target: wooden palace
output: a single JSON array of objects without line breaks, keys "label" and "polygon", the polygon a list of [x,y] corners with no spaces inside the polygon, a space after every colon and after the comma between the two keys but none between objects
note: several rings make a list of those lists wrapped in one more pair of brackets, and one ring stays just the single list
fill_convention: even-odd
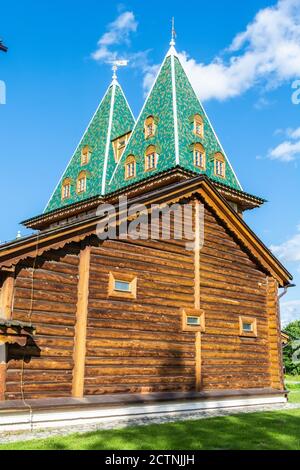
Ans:
[{"label": "wooden palace", "polygon": [[[281,403],[286,401],[282,364],[278,289],[288,287],[292,277],[243,220],[243,213],[261,206],[265,200],[244,192],[225,152],[184,70],[173,41],[139,117],[135,121],[116,74],[51,197],[43,214],[24,222],[25,226],[34,230],[34,234],[0,246],[0,429],[31,425],[97,419],[107,416],[127,416],[132,414],[170,412],[226,406],[243,406],[261,403]],[[127,198],[128,206],[143,204],[151,214],[153,204],[161,207],[189,204],[192,208],[190,224],[195,237],[194,250],[187,250],[186,238],[120,237],[120,227],[137,221],[140,213],[131,214],[118,205],[120,196]],[[115,227],[117,237],[104,239],[98,236],[97,228],[103,217],[98,212],[108,204],[116,210]],[[198,222],[201,210],[205,227]],[[196,244],[203,235],[203,246]]]}]

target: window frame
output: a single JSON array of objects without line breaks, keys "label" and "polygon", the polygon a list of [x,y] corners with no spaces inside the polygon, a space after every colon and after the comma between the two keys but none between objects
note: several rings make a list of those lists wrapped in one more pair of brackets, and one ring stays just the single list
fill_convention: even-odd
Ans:
[{"label": "window frame", "polygon": [[[193,152],[194,160],[194,165],[195,167],[200,169],[204,171],[206,170],[206,153],[204,148],[202,144],[198,143],[197,142],[194,146]],[[196,152],[201,152],[203,156],[204,164],[203,166],[197,165],[196,160]]]},{"label": "window frame", "polygon": [[[224,156],[221,152],[219,152],[215,154],[214,159],[214,170],[215,176],[220,178],[225,179],[226,177],[226,160]],[[222,163],[223,165],[224,171],[220,175],[217,171],[217,165],[218,163]]]},{"label": "window frame", "polygon": [[[239,333],[240,337],[244,337],[257,338],[258,334],[257,329],[257,319],[254,317],[240,316],[239,319]],[[252,326],[252,331],[245,331],[244,328],[244,324],[251,324]]]},{"label": "window frame", "polygon": [[[204,121],[201,115],[199,114],[197,114],[194,116],[193,129],[194,134],[202,139],[204,138]],[[201,132],[199,132],[197,131],[197,127],[200,123],[201,127]]]},{"label": "window frame", "polygon": [[[81,171],[83,172],[80,172],[77,178],[76,185],[76,191],[78,195],[86,193],[87,189],[87,174],[85,171]],[[81,191],[80,182],[82,180],[84,180],[84,189],[82,190]]]},{"label": "window frame", "polygon": [[87,145],[85,146],[84,146],[81,152],[81,166],[85,166],[89,164],[91,156],[91,151],[89,146]]},{"label": "window frame", "polygon": [[[125,180],[129,180],[135,178],[136,176],[136,157],[135,159],[134,155],[130,155],[126,158],[125,165]],[[134,164],[134,173],[133,175],[129,175],[128,172],[128,165],[131,165],[129,164]]]},{"label": "window frame", "polygon": [[[147,117],[144,123],[144,135],[146,140],[150,139],[154,137],[155,137],[157,128],[154,116],[153,117],[152,115]],[[150,134],[148,134],[148,129],[151,125],[152,127],[152,133]]]},{"label": "window frame", "polygon": [[[146,149],[145,156],[145,172],[148,172],[153,171],[157,169],[158,157],[156,146],[152,145],[151,145]],[[155,166],[151,167],[148,165],[148,161],[149,157],[153,157],[154,155],[154,165]]]},{"label": "window frame", "polygon": [[[136,299],[137,297],[137,276],[134,274],[118,272],[109,272],[108,295],[108,297],[111,298]],[[130,291],[125,291],[117,290],[115,287],[116,282],[124,282],[130,284]]]},{"label": "window frame", "polygon": [[[113,143],[114,156],[115,162],[118,163],[121,159],[123,155],[131,135],[131,132],[124,134],[113,140],[112,145]],[[120,146],[120,142],[121,142],[124,141],[124,145]]]},{"label": "window frame", "polygon": [[[186,309],[182,309],[182,331],[187,332],[205,332],[205,311],[201,309],[190,309],[184,308]],[[197,325],[189,325],[187,322],[188,318],[199,318],[199,324]]]},{"label": "window frame", "polygon": [[[67,200],[71,198],[71,184],[72,182],[70,178],[65,178],[62,183],[62,187],[61,198],[63,201]],[[68,193],[68,196],[65,196],[64,194],[65,190],[68,186],[69,190]]]}]

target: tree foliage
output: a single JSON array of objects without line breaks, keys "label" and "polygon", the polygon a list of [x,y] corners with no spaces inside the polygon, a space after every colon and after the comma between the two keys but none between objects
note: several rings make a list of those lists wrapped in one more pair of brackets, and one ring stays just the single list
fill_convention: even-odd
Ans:
[{"label": "tree foliage", "polygon": [[[300,347],[299,343],[300,339],[300,320],[298,320],[289,324],[284,330],[285,333],[289,335],[290,339],[289,343],[284,347],[283,351],[283,355],[285,370],[286,373],[292,375],[300,375]],[[299,361],[293,360],[293,356],[298,352]]]}]

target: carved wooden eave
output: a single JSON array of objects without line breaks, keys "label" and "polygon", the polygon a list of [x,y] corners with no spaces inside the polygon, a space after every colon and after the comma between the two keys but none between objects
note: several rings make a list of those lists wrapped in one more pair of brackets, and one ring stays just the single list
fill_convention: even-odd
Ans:
[{"label": "carved wooden eave", "polygon": [[26,346],[29,337],[34,336],[36,330],[34,326],[30,323],[21,322],[17,321],[4,320],[0,319],[0,344],[17,344],[22,347]]},{"label": "carved wooden eave", "polygon": [[[98,206],[104,202],[110,204],[115,204],[120,196],[125,196],[129,199],[136,197],[145,195],[155,190],[174,183],[179,182],[204,178],[193,172],[184,169],[180,167],[177,167],[156,175],[152,177],[116,191],[105,196],[99,196],[91,198],[75,204],[70,205],[52,212],[46,213],[22,222],[27,228],[38,230],[44,230],[50,226],[61,221],[66,224],[71,223],[78,218],[84,218],[89,216],[89,213],[93,212]],[[249,210],[259,207],[267,201],[239,190],[233,189],[226,185],[218,182],[212,181],[212,183],[225,198],[229,201],[238,204],[242,211]]]},{"label": "carved wooden eave", "polygon": [[[153,204],[170,204],[194,198],[198,198],[209,207],[244,248],[266,272],[277,280],[280,286],[287,286],[292,279],[291,275],[234,210],[207,177],[203,176],[169,185],[146,194],[128,200],[128,205],[135,204],[144,204],[149,207]],[[83,240],[89,236],[96,234],[96,228],[100,218],[96,216],[92,216],[83,220],[79,220],[69,225],[45,231],[23,240],[18,240],[10,244],[5,245],[0,248],[0,268],[15,265],[21,260],[38,256],[49,249],[58,249],[64,247],[66,244]],[[118,218],[121,222],[124,215],[119,213]]]}]

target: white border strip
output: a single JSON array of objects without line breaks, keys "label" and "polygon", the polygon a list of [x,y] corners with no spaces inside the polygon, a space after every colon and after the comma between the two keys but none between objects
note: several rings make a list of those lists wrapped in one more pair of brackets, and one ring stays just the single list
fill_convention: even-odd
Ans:
[{"label": "white border strip", "polygon": [[116,87],[119,85],[115,82],[114,81],[113,85],[111,101],[110,110],[108,129],[107,134],[107,138],[105,152],[104,162],[102,176],[102,184],[101,195],[105,195],[106,185],[106,179],[108,163],[111,141],[111,136],[112,126],[114,114],[114,107],[115,103]]},{"label": "white border strip", "polygon": [[128,424],[133,419],[140,417],[150,417],[171,416],[176,417],[177,413],[199,412],[209,410],[216,410],[242,408],[240,412],[259,406],[272,405],[276,406],[280,405],[284,406],[288,400],[281,394],[276,395],[271,395],[247,397],[221,398],[194,400],[183,402],[172,402],[151,404],[120,406],[108,408],[99,406],[95,406],[83,408],[82,406],[77,409],[71,409],[65,408],[48,411],[34,411],[32,415],[32,420],[28,411],[16,411],[0,413],[0,432],[27,430],[34,429],[42,429],[81,425],[89,424],[119,423],[123,421]]},{"label": "white border strip", "polygon": [[179,142],[178,126],[178,122],[177,101],[176,80],[175,65],[175,57],[174,53],[176,53],[175,48],[173,52],[173,50],[171,50],[171,61],[172,79],[172,83],[173,105],[174,127],[175,150],[176,164],[177,165],[181,164],[180,163]]}]

